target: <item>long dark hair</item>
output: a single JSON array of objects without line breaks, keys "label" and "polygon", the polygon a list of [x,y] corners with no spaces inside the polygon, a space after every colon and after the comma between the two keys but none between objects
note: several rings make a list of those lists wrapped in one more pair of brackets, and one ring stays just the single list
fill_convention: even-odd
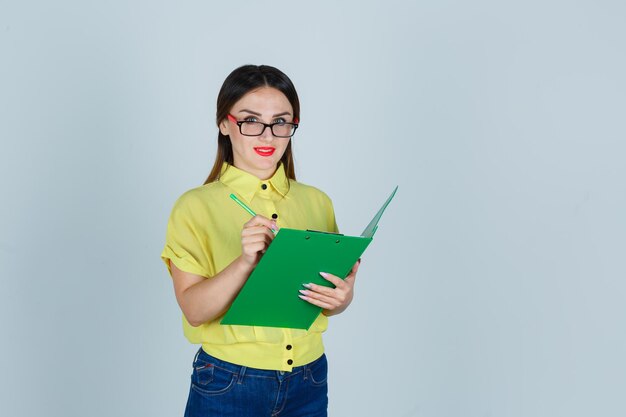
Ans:
[{"label": "long dark hair", "polygon": [[[218,126],[227,116],[236,102],[249,92],[261,87],[272,87],[283,93],[291,104],[293,111],[294,120],[300,120],[300,108],[298,96],[295,88],[288,76],[275,67],[264,65],[244,65],[231,72],[224,82],[219,92],[217,100],[216,122]],[[223,134],[218,129],[218,147],[214,164],[212,169],[204,185],[219,179],[223,163],[233,164],[233,156],[232,145],[228,136]],[[295,174],[291,140],[288,145],[280,161],[284,165],[286,176],[290,179],[296,180]]]}]

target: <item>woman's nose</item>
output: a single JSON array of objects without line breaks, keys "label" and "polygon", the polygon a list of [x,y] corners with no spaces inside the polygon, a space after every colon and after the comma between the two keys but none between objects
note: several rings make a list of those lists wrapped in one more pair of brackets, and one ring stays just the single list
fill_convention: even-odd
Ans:
[{"label": "woman's nose", "polygon": [[260,136],[260,139],[268,142],[273,140],[274,139],[274,135],[273,134],[270,126],[265,126],[265,128]]}]

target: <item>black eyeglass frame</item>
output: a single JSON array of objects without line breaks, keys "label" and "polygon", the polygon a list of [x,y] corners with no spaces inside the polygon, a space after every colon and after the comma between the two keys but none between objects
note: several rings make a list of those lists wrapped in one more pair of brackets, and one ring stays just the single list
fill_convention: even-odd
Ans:
[{"label": "black eyeglass frame", "polygon": [[[299,125],[298,123],[281,122],[277,122],[268,124],[261,122],[239,121],[231,114],[227,114],[227,118],[238,126],[240,132],[243,136],[252,137],[260,136],[264,133],[266,128],[269,127],[271,132],[273,136],[280,138],[289,138],[293,137]],[[244,134],[242,130],[242,125],[245,123],[256,123],[264,126],[262,131],[256,135]],[[277,135],[272,128],[276,125],[291,125],[293,128],[291,135],[287,136]]]}]

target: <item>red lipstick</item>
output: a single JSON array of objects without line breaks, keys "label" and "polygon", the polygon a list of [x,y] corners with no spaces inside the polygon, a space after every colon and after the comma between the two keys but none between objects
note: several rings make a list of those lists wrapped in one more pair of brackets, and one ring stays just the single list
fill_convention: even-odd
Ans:
[{"label": "red lipstick", "polygon": [[270,156],[275,152],[275,148],[273,147],[254,147],[255,152],[261,156],[265,157],[269,157]]}]

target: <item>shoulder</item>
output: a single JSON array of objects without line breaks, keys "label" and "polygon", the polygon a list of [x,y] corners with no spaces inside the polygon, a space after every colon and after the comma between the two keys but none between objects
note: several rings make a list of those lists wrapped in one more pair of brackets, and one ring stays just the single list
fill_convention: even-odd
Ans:
[{"label": "shoulder", "polygon": [[337,228],[333,205],[329,196],[321,190],[315,187],[294,181],[291,181],[291,186],[288,195],[288,200],[292,202],[293,208],[296,209],[306,217],[308,222],[305,227],[299,227],[302,229],[322,230],[332,232],[338,232]]},{"label": "shoulder", "polygon": [[332,201],[328,195],[323,191],[316,187],[299,182],[294,180],[290,180],[290,184],[289,193],[292,197],[301,199],[305,199],[311,201],[316,201],[322,204],[332,207]]},{"label": "shoulder", "polygon": [[196,212],[200,209],[209,207],[216,204],[216,202],[223,200],[220,198],[225,191],[224,185],[218,181],[211,183],[196,187],[188,190],[178,197],[173,206],[173,212],[179,211],[184,212]]}]

